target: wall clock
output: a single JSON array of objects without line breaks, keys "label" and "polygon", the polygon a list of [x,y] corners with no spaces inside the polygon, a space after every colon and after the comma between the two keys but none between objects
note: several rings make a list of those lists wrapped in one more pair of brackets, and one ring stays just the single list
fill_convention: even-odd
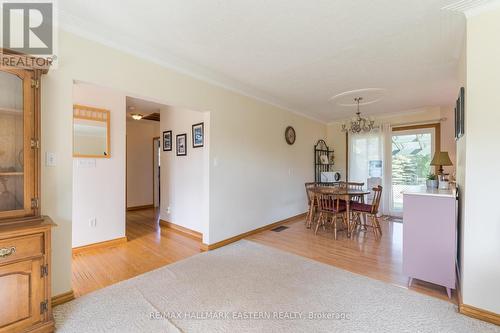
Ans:
[{"label": "wall clock", "polygon": [[289,145],[293,145],[296,139],[296,134],[294,128],[290,126],[288,126],[285,131],[285,139],[286,141]]}]

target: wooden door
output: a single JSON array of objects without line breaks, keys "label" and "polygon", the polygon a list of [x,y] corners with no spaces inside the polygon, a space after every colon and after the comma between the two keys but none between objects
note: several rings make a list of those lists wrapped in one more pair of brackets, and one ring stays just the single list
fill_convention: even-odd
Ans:
[{"label": "wooden door", "polygon": [[0,301],[1,305],[0,318],[0,332],[19,332],[28,327],[45,319],[45,310],[42,302],[45,300],[44,278],[41,278],[41,266],[43,262],[41,257],[33,260],[28,260],[0,266],[0,295],[2,295]]}]

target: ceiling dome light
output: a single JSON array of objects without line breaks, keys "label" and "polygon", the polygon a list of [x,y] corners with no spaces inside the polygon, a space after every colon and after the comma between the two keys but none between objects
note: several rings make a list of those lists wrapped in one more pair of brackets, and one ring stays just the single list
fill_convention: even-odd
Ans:
[{"label": "ceiling dome light", "polygon": [[[364,96],[360,104],[362,106],[363,106],[375,103],[383,99],[386,93],[386,89],[380,88],[362,88],[364,89],[359,89],[347,91],[336,95],[331,97],[329,100],[337,105],[350,107],[351,106],[357,106],[357,103],[354,98],[359,96]],[[353,99],[355,100],[353,104]]]},{"label": "ceiling dome light", "polygon": [[144,117],[143,116],[142,114],[134,113],[135,114],[131,114],[131,117],[135,120],[140,120]]}]

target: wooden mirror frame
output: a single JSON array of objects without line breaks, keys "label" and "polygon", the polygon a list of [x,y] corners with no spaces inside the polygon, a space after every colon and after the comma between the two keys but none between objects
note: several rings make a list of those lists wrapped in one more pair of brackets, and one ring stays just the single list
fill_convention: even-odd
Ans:
[{"label": "wooden mirror frame", "polygon": [[[110,112],[109,110],[77,104],[73,104],[73,157],[80,158],[111,158],[110,130]],[[106,122],[106,141],[107,139],[106,145],[107,155],[90,155],[76,154],[74,150],[74,119],[90,120],[104,122]]]}]

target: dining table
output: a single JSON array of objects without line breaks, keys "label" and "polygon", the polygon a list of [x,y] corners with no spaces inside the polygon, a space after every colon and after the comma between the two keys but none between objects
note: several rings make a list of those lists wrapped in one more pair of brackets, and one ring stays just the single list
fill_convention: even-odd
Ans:
[{"label": "dining table", "polygon": [[350,220],[350,205],[353,198],[364,198],[364,196],[370,194],[370,192],[365,190],[359,189],[354,189],[346,187],[330,186],[323,186],[316,186],[309,189],[311,197],[311,204],[309,208],[308,218],[306,222],[307,229],[311,227],[314,217],[314,211],[316,199],[320,194],[334,194],[345,200],[346,204],[347,228],[347,237],[350,238],[353,230],[353,225]]}]

